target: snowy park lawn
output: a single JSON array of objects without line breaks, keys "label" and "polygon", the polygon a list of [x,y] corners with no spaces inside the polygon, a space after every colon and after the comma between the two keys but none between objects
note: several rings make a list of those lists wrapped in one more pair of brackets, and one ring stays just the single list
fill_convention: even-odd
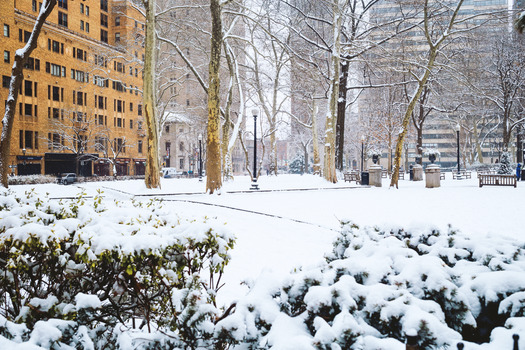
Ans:
[{"label": "snowy park lawn", "polygon": [[[475,173],[471,179],[453,180],[447,175],[440,188],[426,189],[424,181],[400,180],[399,189],[389,188],[389,179],[383,179],[383,188],[363,187],[341,181],[334,185],[312,175],[281,175],[277,177],[262,176],[259,181],[260,191],[250,191],[250,178],[240,176],[225,184],[220,195],[205,195],[205,179],[162,179],[162,189],[147,190],[143,181],[88,182],[67,186],[54,184],[10,186],[10,190],[21,197],[30,189],[41,195],[48,193],[51,201],[76,196],[81,192],[94,197],[101,189],[106,201],[130,202],[136,200],[163,199],[163,208],[184,218],[213,218],[218,232],[224,227],[236,236],[236,242],[222,280],[225,284],[217,296],[219,306],[225,308],[237,301],[237,311],[217,326],[241,344],[250,342],[276,349],[313,349],[331,345],[333,350],[346,341],[358,339],[358,348],[368,350],[379,349],[402,350],[405,346],[398,340],[410,325],[438,336],[435,345],[448,346],[462,339],[459,333],[443,325],[445,317],[456,317],[467,325],[474,325],[474,317],[484,312],[480,300],[491,301],[503,293],[508,297],[504,303],[514,330],[495,329],[490,343],[480,347],[468,342],[466,349],[512,349],[512,332],[521,333],[520,346],[525,346],[525,327],[523,301],[525,297],[525,261],[522,250],[525,245],[523,222],[524,209],[520,205],[525,195],[525,184],[518,183],[518,187],[479,187]],[[442,310],[433,302],[422,300],[428,293],[444,297]],[[391,324],[394,319],[400,322],[393,334],[382,332],[382,324]],[[293,316],[296,305],[302,305],[310,316]],[[270,297],[278,289],[282,295],[276,301]],[[337,311],[337,315],[325,313],[327,305]],[[359,312],[366,312],[358,316],[355,303],[360,303]],[[283,307],[291,308],[286,316],[282,311]],[[380,322],[372,327],[363,322]],[[334,271],[346,271],[342,278]],[[262,319],[263,325],[249,322]]]},{"label": "snowy park lawn", "polygon": [[524,239],[525,227],[521,220],[525,214],[525,208],[520,205],[525,197],[525,184],[518,182],[518,188],[487,186],[480,189],[475,174],[472,179],[452,180],[450,172],[439,188],[427,189],[424,181],[399,180],[399,189],[389,188],[389,179],[383,179],[383,187],[365,187],[342,181],[332,184],[316,176],[308,175],[280,175],[276,177],[262,176],[259,181],[261,192],[250,191],[250,179],[244,176],[236,177],[234,181],[225,183],[221,195],[205,195],[205,178],[202,183],[195,179],[161,179],[162,189],[148,190],[142,180],[82,183],[71,186],[50,184],[10,186],[11,190],[21,194],[33,187],[37,193],[49,193],[51,198],[74,196],[83,191],[92,196],[101,188],[106,197],[113,197],[123,200],[136,196],[147,200],[152,195],[158,196],[183,217],[215,217],[225,222],[238,239],[232,254],[232,260],[226,270],[225,285],[218,298],[226,305],[247,291],[239,282],[247,279],[254,279],[264,270],[270,270],[276,274],[286,274],[295,267],[314,264],[323,259],[324,254],[331,250],[332,244],[340,229],[340,220],[349,220],[363,226],[393,226],[408,229],[434,227],[444,231],[450,225],[473,238],[493,235]]}]

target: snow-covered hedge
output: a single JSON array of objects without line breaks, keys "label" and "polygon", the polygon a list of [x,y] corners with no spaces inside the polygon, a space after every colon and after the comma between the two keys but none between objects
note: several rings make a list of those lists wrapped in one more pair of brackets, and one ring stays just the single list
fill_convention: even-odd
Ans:
[{"label": "snow-covered hedge", "polygon": [[320,266],[295,271],[284,281],[278,281],[270,274],[261,276],[252,286],[247,297],[239,301],[233,314],[218,324],[217,333],[231,342],[247,345],[249,349],[359,349],[365,350],[382,349],[404,350],[405,333],[410,330],[417,330],[422,350],[455,346],[458,341],[471,342],[492,342],[492,347],[485,348],[472,343],[468,349],[512,349],[512,333],[525,333],[525,259],[523,243],[496,237],[480,237],[470,238],[451,229],[447,233],[430,229],[408,232],[402,229],[361,228],[350,222],[344,222],[341,233],[325,263]]},{"label": "snow-covered hedge", "polygon": [[8,185],[18,185],[37,184],[56,183],[57,179],[57,177],[56,176],[46,175],[25,175],[23,176],[9,176],[8,179]]},{"label": "snow-covered hedge", "polygon": [[16,348],[15,344],[25,343],[28,348],[63,349],[87,349],[194,348],[213,344],[214,322],[219,312],[214,303],[221,276],[230,258],[228,251],[233,247],[234,238],[222,224],[210,219],[187,221],[164,209],[159,202],[133,202],[128,204],[104,200],[101,193],[90,200],[81,195],[75,200],[58,202],[39,197],[30,191],[22,198],[18,198],[8,191],[2,191],[0,198],[0,348]]}]

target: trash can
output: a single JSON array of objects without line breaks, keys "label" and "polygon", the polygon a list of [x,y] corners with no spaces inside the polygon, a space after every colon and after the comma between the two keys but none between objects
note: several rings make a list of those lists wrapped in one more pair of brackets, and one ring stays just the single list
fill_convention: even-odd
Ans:
[{"label": "trash can", "polygon": [[525,169],[522,169],[521,172],[521,181],[525,181]]},{"label": "trash can", "polygon": [[369,185],[369,172],[361,172],[361,185]]},{"label": "trash can", "polygon": [[409,172],[410,176],[409,174],[410,178],[409,176],[410,181],[413,181],[414,174],[413,169],[413,165],[410,165],[409,168]]}]

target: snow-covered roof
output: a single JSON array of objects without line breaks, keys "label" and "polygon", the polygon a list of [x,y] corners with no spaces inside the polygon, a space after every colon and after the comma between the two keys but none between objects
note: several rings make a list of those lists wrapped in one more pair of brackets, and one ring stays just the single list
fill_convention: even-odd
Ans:
[{"label": "snow-covered roof", "polygon": [[169,111],[164,113],[163,118],[166,122],[167,123],[184,123],[189,124],[193,122],[193,120],[191,116],[184,113],[172,111]]}]

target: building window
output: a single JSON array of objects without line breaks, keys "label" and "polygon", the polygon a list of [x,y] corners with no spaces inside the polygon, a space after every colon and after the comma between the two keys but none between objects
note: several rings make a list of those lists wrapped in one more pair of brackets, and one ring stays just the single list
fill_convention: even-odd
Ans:
[{"label": "building window", "polygon": [[68,27],[68,21],[67,14],[59,11],[58,14],[58,24],[64,26],[64,27]]},{"label": "building window", "polygon": [[188,98],[186,101],[186,105],[189,106],[190,106],[190,101]]},{"label": "building window", "polygon": [[86,16],[89,16],[89,6],[86,6],[85,10],[87,10],[85,12]]},{"label": "building window", "polygon": [[39,59],[35,59],[30,57],[24,66],[24,68],[32,70],[36,70],[39,71],[40,69],[40,61]]},{"label": "building window", "polygon": [[35,12],[37,11],[37,2],[36,0],[32,0],[32,11]]},{"label": "building window", "polygon": [[179,167],[182,171],[184,168],[184,158],[180,158],[179,161]]},{"label": "building window", "polygon": [[31,131],[27,131],[26,129],[25,134],[25,142],[24,142],[26,150],[27,149],[32,149],[33,147],[33,132]]},{"label": "building window", "polygon": [[184,151],[184,144],[185,143],[181,142],[179,144],[179,151],[182,152]]},{"label": "building window", "polygon": [[8,51],[4,51],[4,62],[6,63],[10,63],[10,52]]},{"label": "building window", "polygon": [[101,29],[101,38],[100,40],[105,43],[108,43],[108,32],[105,30]]},{"label": "building window", "polygon": [[58,5],[59,7],[67,10],[68,8],[68,1],[66,0],[58,0]]},{"label": "building window", "polygon": [[52,97],[53,101],[60,101],[60,92],[59,87],[53,86],[52,89]]},{"label": "building window", "polygon": [[130,129],[133,129],[133,121],[134,120],[130,119],[129,124]]},{"label": "building window", "polygon": [[83,50],[79,48],[73,48],[73,55],[74,59],[75,57],[80,60],[87,61],[87,51]]},{"label": "building window", "polygon": [[26,31],[21,29],[19,29],[19,42],[23,42],[27,43],[28,42],[31,35],[31,32]]},{"label": "building window", "polygon": [[65,76],[65,67],[63,66],[57,65],[52,63],[46,62],[46,72],[51,74],[51,75],[59,77],[64,76]]},{"label": "building window", "polygon": [[33,105],[29,104],[26,103],[24,106],[24,115],[27,116],[32,116],[33,114]]},{"label": "building window", "polygon": [[143,151],[143,142],[144,141],[140,140],[138,142],[138,153],[141,153],[142,155]]},{"label": "building window", "polygon": [[132,112],[133,110],[133,103],[130,102],[129,105],[129,111]]},{"label": "building window", "polygon": [[169,125],[166,125],[165,128],[165,132],[168,133],[169,133],[170,130]]},{"label": "building window", "polygon": [[[76,94],[76,104],[79,105],[83,106],[85,102],[84,95],[86,94],[80,91],[77,91]],[[74,100],[75,98],[75,91],[74,93]]]},{"label": "building window", "polygon": [[104,109],[104,98],[103,96],[99,96],[94,100],[97,102],[97,106],[95,106],[99,109]]},{"label": "building window", "polygon": [[25,80],[24,83],[24,88],[25,96],[29,96],[32,97],[33,91],[33,83],[31,81]]},{"label": "building window", "polygon": [[95,65],[102,66],[107,68],[107,60],[104,56],[96,55],[95,56],[95,60],[94,58]]},{"label": "building window", "polygon": [[86,29],[85,30],[88,34],[90,31],[89,22],[88,24],[86,21],[85,26]]},{"label": "building window", "polygon": [[116,33],[115,34],[115,42],[118,43],[120,42],[120,33],[118,32]]},{"label": "building window", "polygon": [[117,118],[116,122],[116,126],[120,128],[121,126],[122,128],[122,118]]},{"label": "building window", "polygon": [[100,4],[101,10],[108,12],[108,1],[106,0],[100,0]]},{"label": "building window", "polygon": [[121,23],[120,16],[116,16],[115,19],[115,26],[120,26]]},{"label": "building window", "polygon": [[9,76],[2,76],[2,87],[5,88],[9,88],[10,83],[11,79],[11,77]]},{"label": "building window", "polygon": [[84,4],[81,3],[80,6],[80,13],[83,14],[84,14],[85,10],[85,8]]},{"label": "building window", "polygon": [[4,35],[5,37],[9,37],[10,35],[10,29],[9,25],[5,24],[4,25]]},{"label": "building window", "polygon": [[102,14],[101,12],[100,24],[102,24],[100,25],[107,28],[108,26],[108,16],[106,14]]},{"label": "building window", "polygon": [[85,25],[84,27],[84,22],[82,19],[80,22],[80,30],[84,31]]},{"label": "building window", "polygon": [[63,54],[64,52],[64,44],[54,40],[48,39],[48,50],[52,51],[56,53],[60,53]]},{"label": "building window", "polygon": [[142,106],[140,103],[138,106],[138,115],[141,116],[142,116]]}]

